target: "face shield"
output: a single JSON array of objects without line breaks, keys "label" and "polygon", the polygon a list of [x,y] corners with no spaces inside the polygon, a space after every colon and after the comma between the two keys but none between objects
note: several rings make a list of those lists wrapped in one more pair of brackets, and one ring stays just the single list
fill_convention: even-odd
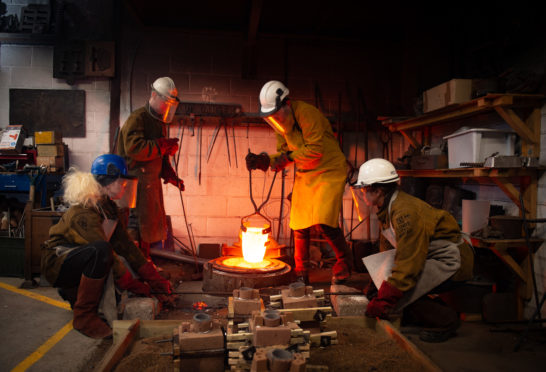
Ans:
[{"label": "face shield", "polygon": [[172,98],[164,96],[157,92],[154,93],[150,99],[150,105],[152,109],[157,116],[155,115],[158,119],[165,123],[171,123],[173,119],[180,101],[176,97]]},{"label": "face shield", "polygon": [[352,186],[351,189],[352,196],[354,201],[359,221],[362,221],[369,217],[369,216],[372,211],[373,203],[372,195],[370,194],[369,187],[356,186]]},{"label": "face shield", "polygon": [[277,132],[281,134],[285,134],[291,131],[293,127],[295,120],[292,114],[290,106],[284,106],[272,115],[265,117],[264,116],[264,120]]},{"label": "face shield", "polygon": [[119,208],[136,208],[136,202],[138,179],[135,177],[122,176],[115,181],[111,183],[105,187],[107,194],[111,199],[115,201]]}]

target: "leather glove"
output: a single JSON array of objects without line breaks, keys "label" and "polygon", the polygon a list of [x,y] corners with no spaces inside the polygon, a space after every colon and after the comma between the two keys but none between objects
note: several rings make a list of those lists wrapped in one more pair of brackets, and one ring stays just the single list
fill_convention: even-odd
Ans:
[{"label": "leather glove", "polygon": [[373,318],[378,317],[382,319],[389,319],[389,316],[398,301],[399,301],[403,294],[404,293],[386,281],[383,281],[381,286],[376,296],[368,303],[365,315]]},{"label": "leather glove", "polygon": [[162,156],[166,155],[170,155],[171,156],[175,155],[178,150],[179,146],[178,145],[178,138],[165,138],[161,137],[156,140]]},{"label": "leather glove", "polygon": [[271,169],[276,172],[283,170],[285,167],[293,161],[290,157],[290,152],[285,152],[287,153],[282,152],[278,157],[274,159],[272,166],[271,164]]},{"label": "leather glove", "polygon": [[268,170],[270,163],[270,159],[267,153],[263,152],[259,154],[250,153],[249,152],[245,158],[247,170],[252,171],[250,170],[259,169],[265,172]]},{"label": "leather glove", "polygon": [[172,290],[171,283],[160,275],[157,271],[152,263],[148,261],[147,263],[143,265],[138,269],[138,273],[142,279],[148,283],[153,291],[159,294],[169,295],[172,294]]},{"label": "leather glove", "polygon": [[150,296],[151,289],[149,285],[133,277],[129,270],[126,270],[124,274],[120,278],[115,281],[116,286],[120,289],[129,291],[135,294],[147,296]]},{"label": "leather glove", "polygon": [[173,178],[165,179],[164,182],[164,184],[168,184],[169,183],[175,186],[176,187],[181,191],[185,191],[184,181],[176,177]]},{"label": "leather glove", "polygon": [[161,176],[164,180],[164,184],[168,184],[169,183],[175,186],[181,190],[182,191],[186,190],[185,189],[185,188],[183,180],[179,179],[176,174],[176,173],[170,164],[167,157],[164,157],[163,160],[162,165]]}]

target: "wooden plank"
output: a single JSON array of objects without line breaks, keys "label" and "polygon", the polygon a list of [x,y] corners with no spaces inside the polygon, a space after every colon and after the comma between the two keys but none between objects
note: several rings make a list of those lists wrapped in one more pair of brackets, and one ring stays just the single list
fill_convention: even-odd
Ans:
[{"label": "wooden plank", "polygon": [[377,325],[376,329],[381,331],[396,342],[400,346],[409,353],[412,358],[422,366],[424,371],[433,372],[441,372],[441,369],[437,366],[423,353],[419,349],[397,330],[393,326],[391,323],[385,320],[377,320]]},{"label": "wooden plank", "polygon": [[421,146],[419,142],[411,135],[405,130],[400,130],[400,132],[410,143],[415,149],[419,149]]},{"label": "wooden plank", "polygon": [[94,370],[96,372],[107,372],[112,370],[119,361],[120,361],[127,350],[132,344],[136,338],[139,332],[140,321],[140,319],[132,320],[127,330],[121,331],[117,334],[121,337],[124,332],[125,334],[120,341],[112,345],[101,361]]}]

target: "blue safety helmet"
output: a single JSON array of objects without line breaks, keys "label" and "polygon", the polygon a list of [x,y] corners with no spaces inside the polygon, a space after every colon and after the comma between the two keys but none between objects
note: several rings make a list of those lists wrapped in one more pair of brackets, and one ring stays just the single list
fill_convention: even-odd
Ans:
[{"label": "blue safety helmet", "polygon": [[127,165],[125,161],[121,156],[113,154],[104,154],[97,157],[93,162],[91,168],[91,172],[102,186],[106,186],[121,177],[127,177]]}]

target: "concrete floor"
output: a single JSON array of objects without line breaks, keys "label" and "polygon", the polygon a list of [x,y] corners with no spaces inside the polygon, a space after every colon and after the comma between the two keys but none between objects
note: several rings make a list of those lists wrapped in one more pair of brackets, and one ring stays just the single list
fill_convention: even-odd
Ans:
[{"label": "concrete floor", "polygon": [[[72,312],[60,298],[55,289],[48,287],[39,287],[28,290],[19,289],[23,279],[0,277],[0,330],[4,339],[0,346],[0,371],[62,371],[71,372],[90,371],[91,363],[96,363],[111,345],[111,341],[92,340],[71,329]],[[443,343],[435,344],[421,342],[411,329],[402,329],[403,333],[435,363],[444,371],[464,372],[479,371],[544,371],[546,364],[546,348],[544,332],[530,334],[529,340],[523,344],[519,351],[514,352],[513,348],[517,341],[519,332],[491,332],[492,326],[479,322],[464,322],[461,327],[457,336]],[[199,282],[182,282],[178,287],[179,291],[194,291],[200,287]],[[329,274],[311,275],[311,280],[317,280],[316,287],[329,287],[327,281],[321,284],[322,278],[328,278]]]}]

